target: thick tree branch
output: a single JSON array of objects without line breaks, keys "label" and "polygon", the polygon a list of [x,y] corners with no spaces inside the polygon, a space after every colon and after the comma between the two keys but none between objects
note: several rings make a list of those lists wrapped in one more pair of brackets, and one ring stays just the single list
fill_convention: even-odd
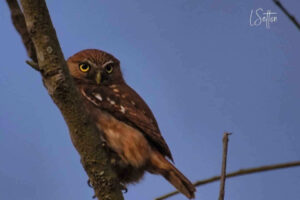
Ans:
[{"label": "thick tree branch", "polygon": [[[263,172],[273,170],[287,168],[293,167],[300,166],[300,161],[295,161],[293,162],[283,163],[271,165],[262,166],[258,167],[251,168],[241,169],[237,171],[229,173],[226,176],[226,178],[228,178],[255,173]],[[215,176],[213,177],[195,182],[194,184],[196,187],[210,183],[220,180],[221,176]],[[179,193],[178,191],[174,191],[174,192],[169,193],[160,197],[156,198],[156,200],[161,200],[166,199]]]},{"label": "thick tree branch", "polygon": [[227,155],[228,149],[228,143],[229,139],[228,138],[231,133],[224,133],[223,140],[223,150],[222,163],[221,174],[220,181],[220,185],[219,200],[224,200],[225,192],[225,188],[226,172]]},{"label": "thick tree branch", "polygon": [[290,14],[287,10],[281,3],[279,0],[273,0],[273,1],[285,14],[295,25],[300,31],[300,25],[299,23],[294,16]]},{"label": "thick tree branch", "polygon": [[[94,188],[96,195],[99,200],[122,200],[123,196],[121,191],[121,187],[116,175],[111,168],[107,153],[102,145],[102,141],[94,124],[90,121],[89,117],[82,106],[82,100],[69,74],[55,31],[52,24],[46,4],[44,0],[21,0],[21,4],[24,12],[25,20],[16,0],[6,0],[9,6],[12,14],[13,23],[21,36],[30,58],[34,61],[38,61],[39,69],[42,75],[44,84],[53,100],[60,110],[69,128],[71,138],[74,145],[81,157],[81,162],[85,169]],[[33,50],[30,40],[31,39],[34,45]],[[26,21],[26,27],[24,23]]]}]

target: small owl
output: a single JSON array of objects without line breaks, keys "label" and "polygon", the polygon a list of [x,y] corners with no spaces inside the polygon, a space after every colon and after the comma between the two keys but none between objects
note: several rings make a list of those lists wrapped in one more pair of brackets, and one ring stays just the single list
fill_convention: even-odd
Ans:
[{"label": "small owl", "polygon": [[99,136],[105,141],[110,152],[112,165],[117,174],[119,179],[122,184],[134,183],[141,179],[146,171],[155,174],[160,174],[172,184],[189,199],[194,198],[195,188],[191,182],[171,163],[173,159],[169,148],[161,134],[157,123],[151,110],[139,95],[129,86],[125,82],[121,72],[119,60],[106,52],[94,49],[88,49],[79,52],[69,58],[67,62],[70,73],[74,80],[84,100],[84,105],[95,124],[99,129]]}]

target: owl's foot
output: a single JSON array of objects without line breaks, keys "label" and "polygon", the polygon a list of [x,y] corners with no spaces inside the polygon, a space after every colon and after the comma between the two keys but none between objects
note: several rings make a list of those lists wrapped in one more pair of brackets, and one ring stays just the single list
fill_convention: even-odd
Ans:
[{"label": "owl's foot", "polygon": [[88,186],[91,188],[93,188],[92,184],[89,178],[87,181]]},{"label": "owl's foot", "polygon": [[[91,188],[93,188],[93,186],[89,178],[87,181],[88,186]],[[96,197],[95,193],[92,197],[94,200]]]},{"label": "owl's foot", "polygon": [[125,193],[129,192],[128,191],[128,190],[125,184],[121,183],[120,182],[121,190]]},{"label": "owl's foot", "polygon": [[[125,184],[121,183],[120,184],[121,190],[125,193],[129,192],[128,191],[128,190]],[[93,186],[89,178],[87,182],[87,183],[90,188],[93,188]],[[95,194],[92,198],[94,198],[92,199],[96,198],[96,196]]]}]

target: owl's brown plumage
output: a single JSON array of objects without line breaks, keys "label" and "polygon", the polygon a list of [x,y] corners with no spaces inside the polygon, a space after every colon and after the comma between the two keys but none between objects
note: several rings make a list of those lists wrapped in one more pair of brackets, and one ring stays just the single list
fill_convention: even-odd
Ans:
[{"label": "owl's brown plumage", "polygon": [[120,67],[120,61],[113,56],[103,51],[92,49],[88,49],[79,52],[69,58],[67,62],[71,76],[73,77],[78,88],[84,99],[85,106],[98,128],[102,130],[105,135],[100,135],[107,143],[111,150],[116,156],[112,158],[117,173],[121,182],[128,183],[138,181],[143,175],[145,171],[156,174],[161,174],[181,192],[189,198],[194,198],[195,189],[191,182],[164,157],[166,157],[173,161],[169,148],[161,134],[157,123],[153,114],[150,109],[140,96],[131,88],[127,85],[123,78]]}]

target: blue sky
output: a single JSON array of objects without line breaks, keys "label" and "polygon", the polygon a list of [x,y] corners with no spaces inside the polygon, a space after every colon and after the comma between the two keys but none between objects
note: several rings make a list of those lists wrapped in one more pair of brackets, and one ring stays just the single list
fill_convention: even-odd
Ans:
[{"label": "blue sky", "polygon": [[[193,181],[207,178],[220,173],[222,148],[222,136],[224,131],[234,132],[230,137],[228,157],[228,172],[244,168],[289,161],[300,160],[300,100],[299,58],[300,46],[299,31],[271,1],[235,1],[183,0],[147,1],[143,0],[79,1],[65,1],[47,1],[51,16],[57,32],[62,49],[66,58],[80,50],[88,48],[97,48],[111,53],[120,59],[125,79],[146,101],[153,110],[163,135],[169,145],[178,168]],[[80,159],[70,140],[67,128],[59,111],[53,103],[42,84],[40,75],[25,64],[27,57],[20,39],[11,23],[7,6],[2,2],[0,6],[0,22],[2,28],[0,40],[1,69],[0,78],[1,93],[0,106],[0,199],[44,200],[61,199],[79,200],[92,198],[93,192],[86,184],[87,177],[80,163]],[[226,186],[226,198],[231,200],[300,199],[300,167],[245,176],[228,180]],[[150,200],[174,189],[163,177],[147,174],[140,183],[128,187],[129,191],[125,195],[125,199],[138,200]],[[259,8],[278,13],[276,22],[271,24],[268,30],[264,24],[254,27],[249,26],[250,12]],[[196,199],[206,200],[217,199],[219,183],[213,183],[198,188]],[[300,1],[294,0],[287,0],[282,3],[299,19]],[[186,199],[181,195],[176,195],[172,200]]]}]

